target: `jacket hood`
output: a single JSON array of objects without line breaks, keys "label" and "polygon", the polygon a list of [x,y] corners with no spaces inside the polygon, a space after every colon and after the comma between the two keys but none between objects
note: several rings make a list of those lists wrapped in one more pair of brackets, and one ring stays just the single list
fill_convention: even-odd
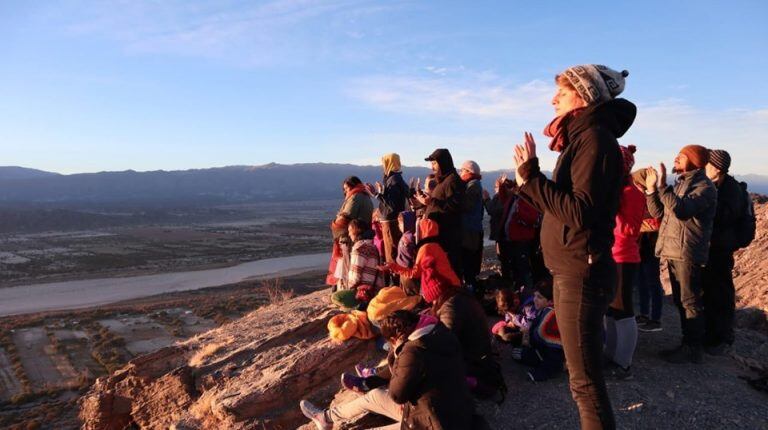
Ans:
[{"label": "jacket hood", "polygon": [[622,137],[632,125],[635,119],[637,112],[636,106],[632,103],[625,99],[618,98],[593,106],[587,107],[584,112],[576,117],[568,126],[568,131],[569,137],[595,126],[602,127],[609,131],[617,138]]},{"label": "jacket hood", "polygon": [[434,237],[436,238],[439,234],[439,228],[437,222],[429,218],[425,218],[420,221],[419,227],[419,236],[420,240],[423,240]]},{"label": "jacket hood", "polygon": [[416,216],[414,211],[404,211],[401,212],[403,219],[403,226],[405,231],[402,233],[408,232],[415,233]]},{"label": "jacket hood", "polygon": [[401,172],[401,163],[400,156],[396,153],[391,153],[383,156],[382,159],[382,164],[384,171],[384,176],[389,176],[392,172]]},{"label": "jacket hood", "polygon": [[441,177],[446,176],[456,171],[452,157],[448,149],[440,148],[434,151],[425,161],[436,161],[439,167],[440,171],[438,172]]}]

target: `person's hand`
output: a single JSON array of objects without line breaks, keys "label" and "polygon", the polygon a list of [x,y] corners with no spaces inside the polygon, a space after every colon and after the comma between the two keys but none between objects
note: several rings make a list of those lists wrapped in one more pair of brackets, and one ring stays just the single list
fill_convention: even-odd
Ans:
[{"label": "person's hand", "polygon": [[658,177],[657,171],[652,167],[646,167],[646,178],[645,183],[647,192],[650,193],[656,192],[657,189]]},{"label": "person's hand", "polygon": [[415,195],[416,200],[423,205],[427,205],[429,200],[429,196],[426,194],[422,193]]},{"label": "person's hand", "polygon": [[483,189],[482,192],[482,196],[483,200],[488,200],[490,199],[490,195],[488,191],[485,189]]},{"label": "person's hand", "polygon": [[659,185],[658,185],[660,189],[666,188],[667,184],[667,172],[666,167],[664,163],[660,163],[660,170]]},{"label": "person's hand", "polygon": [[525,182],[524,178],[520,174],[520,167],[527,161],[536,157],[535,148],[535,142],[531,133],[525,131],[524,136],[524,144],[515,146],[515,162],[516,164],[515,175],[518,186],[522,186]]},{"label": "person's hand", "polygon": [[381,183],[380,182],[376,182],[375,187],[376,185],[376,192],[377,194],[381,194],[383,191],[383,187]]},{"label": "person's hand", "polygon": [[375,193],[374,187],[372,184],[368,183],[366,183],[365,185],[366,191],[369,193],[367,194],[374,195]]}]

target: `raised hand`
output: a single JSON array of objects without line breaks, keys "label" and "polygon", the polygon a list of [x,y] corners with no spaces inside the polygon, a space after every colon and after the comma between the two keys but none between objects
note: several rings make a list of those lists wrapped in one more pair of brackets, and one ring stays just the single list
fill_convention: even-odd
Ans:
[{"label": "raised hand", "polygon": [[383,187],[381,183],[380,182],[376,182],[375,187],[376,185],[376,191],[379,195],[380,194],[383,192]]},{"label": "raised hand", "polygon": [[366,191],[369,193],[367,194],[374,195],[375,193],[374,187],[372,184],[368,183],[366,183],[365,185]]},{"label": "raised hand", "polygon": [[519,168],[527,161],[536,157],[535,148],[535,142],[532,134],[528,132],[524,132],[524,143],[520,145],[515,145],[515,162],[516,166],[515,173],[516,181],[519,186],[523,185],[525,181],[520,175]]},{"label": "raised hand", "polygon": [[490,199],[490,195],[488,191],[485,189],[483,189],[482,192],[482,196],[483,200],[488,200]]},{"label": "raised hand", "polygon": [[666,167],[664,163],[660,163],[660,171],[659,184],[659,188],[666,188],[667,184],[667,171]]},{"label": "raised hand", "polygon": [[659,180],[657,172],[654,168],[650,166],[646,168],[646,178],[645,182],[646,190],[650,192],[655,192],[657,188],[658,179]]}]

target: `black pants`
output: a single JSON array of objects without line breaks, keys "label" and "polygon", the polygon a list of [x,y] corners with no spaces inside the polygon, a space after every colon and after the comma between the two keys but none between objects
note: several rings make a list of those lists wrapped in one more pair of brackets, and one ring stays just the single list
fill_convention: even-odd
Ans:
[{"label": "black pants", "polygon": [[733,253],[711,251],[707,266],[702,270],[703,302],[705,314],[705,329],[704,344],[714,346],[724,343],[732,344],[734,340],[733,326],[735,310],[735,291],[732,272],[734,265]]},{"label": "black pants", "polygon": [[609,307],[607,314],[617,320],[628,318],[634,316],[633,299],[633,288],[637,275],[639,269],[640,263],[617,263],[617,288],[612,302]]},{"label": "black pants", "polygon": [[675,260],[668,260],[668,263],[673,300],[678,309],[681,323],[683,338],[683,343],[695,347],[701,347],[703,342],[705,327],[702,280],[702,266],[690,262]]},{"label": "black pants", "polygon": [[554,273],[554,297],[557,319],[568,369],[571,393],[578,406],[582,429],[615,429],[615,421],[602,370],[603,331],[603,319],[609,303],[613,296],[613,291],[616,280],[616,265],[612,260],[590,265],[586,276],[569,275]]},{"label": "black pants", "polygon": [[469,248],[462,246],[463,277],[465,284],[470,284],[477,287],[477,277],[481,270],[483,253],[483,231],[475,233],[465,233],[468,234],[473,234],[479,236],[472,241],[474,246],[476,241],[476,247]]},{"label": "black pants", "polygon": [[501,274],[504,279],[512,282],[515,290],[522,290],[528,294],[532,293],[533,283],[531,264],[532,241],[499,241],[497,244],[497,255],[499,259],[501,267]]}]

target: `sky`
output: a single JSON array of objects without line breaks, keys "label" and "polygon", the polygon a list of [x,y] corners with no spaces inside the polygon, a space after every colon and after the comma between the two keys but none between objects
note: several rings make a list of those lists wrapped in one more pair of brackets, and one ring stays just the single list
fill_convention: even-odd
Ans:
[{"label": "sky", "polygon": [[681,146],[694,143],[731,152],[733,173],[768,173],[768,1],[666,1],[573,3],[569,1],[456,1],[278,0],[268,1],[200,0],[52,1],[1,0],[0,5],[0,165],[16,165],[64,173],[128,170],[168,170],[276,163],[330,162],[378,165],[382,153],[398,152],[406,165],[428,165],[422,159],[437,147],[449,148],[457,161],[474,158],[484,170],[513,169],[513,148],[527,131],[534,131],[544,169],[552,169],[556,158],[541,131],[553,116],[554,75],[573,65],[595,63],[630,72],[622,96],[638,105],[638,118],[620,143],[637,145],[637,166],[671,162]]}]

